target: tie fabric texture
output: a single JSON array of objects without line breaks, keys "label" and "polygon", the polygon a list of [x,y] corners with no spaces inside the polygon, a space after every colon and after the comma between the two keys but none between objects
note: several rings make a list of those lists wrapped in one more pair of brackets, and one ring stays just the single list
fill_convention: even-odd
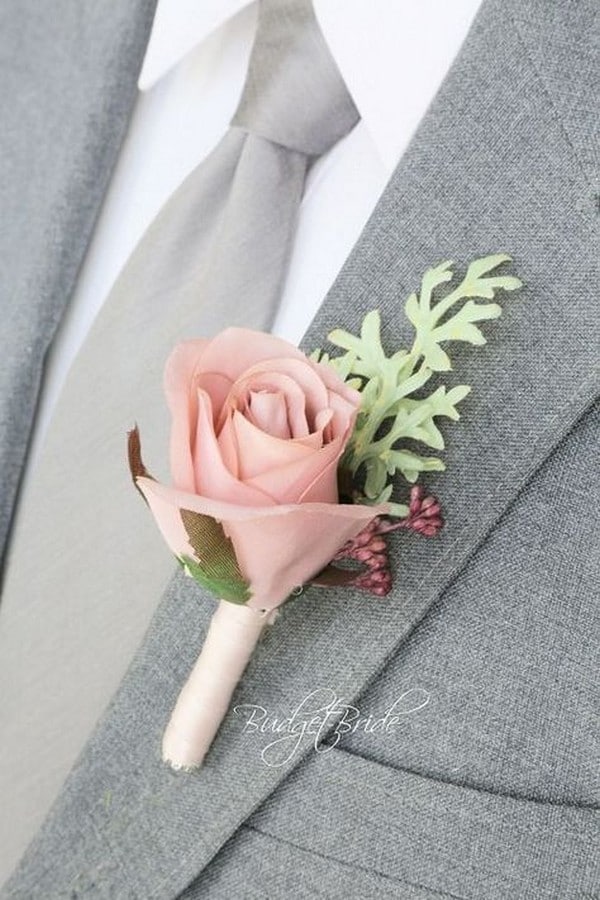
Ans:
[{"label": "tie fabric texture", "polygon": [[[37,466],[24,492],[9,555],[0,622],[0,680],[13,686],[0,700],[0,732],[6,736],[4,776],[28,795],[29,774],[40,744],[48,748],[44,775],[38,775],[30,808],[20,821],[41,816],[118,683],[174,570],[173,562],[131,485],[126,462],[126,433],[137,420],[144,436],[146,461],[158,476],[165,477],[169,427],[162,387],[162,370],[169,351],[178,340],[211,335],[230,324],[268,330],[277,309],[306,176],[311,163],[352,129],[359,117],[323,39],[309,0],[263,0],[246,83],[232,125],[212,154],[191,173],[154,220],[118,278],[71,369],[51,421]],[[37,711],[33,722],[20,711],[28,705]]]}]

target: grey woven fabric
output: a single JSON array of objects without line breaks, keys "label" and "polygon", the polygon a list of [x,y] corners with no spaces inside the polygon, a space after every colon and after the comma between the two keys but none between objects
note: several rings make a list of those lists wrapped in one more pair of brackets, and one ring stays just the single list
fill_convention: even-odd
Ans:
[{"label": "grey woven fabric", "polygon": [[2,86],[0,141],[1,176],[0,195],[3,223],[0,229],[0,427],[0,569],[28,445],[46,354],[76,280],[135,99],[136,83],[157,0],[133,0],[123,5],[100,3],[95,0],[63,0],[59,3],[39,3],[34,0],[6,0],[0,6],[0,82]]},{"label": "grey woven fabric", "polygon": [[381,308],[386,346],[400,346],[410,333],[401,307],[426,267],[444,258],[461,261],[501,249],[510,253],[527,288],[504,301],[504,317],[487,328],[489,346],[455,353],[456,382],[473,384],[460,424],[446,431],[448,472],[428,482],[443,500],[448,527],[435,542],[408,536],[394,543],[395,586],[390,598],[378,600],[346,591],[310,591],[289,605],[261,644],[234,698],[235,704],[259,704],[278,717],[288,716],[311,690],[325,686],[366,713],[381,714],[403,691],[425,691],[430,699],[394,736],[355,732],[329,752],[316,753],[309,737],[285,765],[269,768],[261,758],[266,736],[243,732],[243,720],[232,710],[199,774],[178,776],[160,765],[160,731],[209,623],[212,603],[182,577],[172,582],[127,677],[67,782],[50,816],[2,895],[9,897],[187,898],[382,897],[479,900],[571,900],[596,895],[600,881],[597,686],[600,562],[595,533],[600,499],[597,464],[600,327],[592,291],[599,278],[598,157],[592,145],[598,123],[585,112],[600,108],[597,74],[600,22],[596,3],[486,0],[459,56],[305,340],[306,348],[321,344],[334,324],[355,329],[370,307]]},{"label": "grey woven fabric", "polygon": [[[149,227],[115,284],[68,375],[34,472],[23,493],[9,555],[0,615],[0,682],[12,685],[0,698],[0,731],[4,736],[0,784],[5,810],[19,805],[18,826],[11,815],[3,819],[0,858],[4,872],[39,824],[96,721],[116,689],[175,566],[143,505],[136,501],[126,463],[126,433],[138,421],[149,460],[163,461],[168,421],[161,374],[168,354],[179,340],[213,334],[230,324],[268,330],[279,300],[306,175],[316,153],[324,152],[353,127],[359,117],[320,34],[310,0],[264,1],[260,9],[256,42],[236,122],[210,156],[187,177]],[[33,780],[29,768],[43,742],[50,764]],[[270,102],[278,108],[272,129],[264,121]],[[34,722],[21,711],[31,704],[40,708]],[[261,52],[276,42],[277,54]],[[289,102],[281,109],[281,91]]]}]

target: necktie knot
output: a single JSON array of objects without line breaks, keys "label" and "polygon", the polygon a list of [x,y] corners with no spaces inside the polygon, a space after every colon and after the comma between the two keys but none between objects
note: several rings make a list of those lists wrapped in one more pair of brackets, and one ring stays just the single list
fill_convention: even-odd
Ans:
[{"label": "necktie knot", "polygon": [[257,32],[251,55],[247,77],[241,99],[231,124],[310,156],[320,156],[352,129],[360,117],[322,35],[310,0],[261,0]]}]

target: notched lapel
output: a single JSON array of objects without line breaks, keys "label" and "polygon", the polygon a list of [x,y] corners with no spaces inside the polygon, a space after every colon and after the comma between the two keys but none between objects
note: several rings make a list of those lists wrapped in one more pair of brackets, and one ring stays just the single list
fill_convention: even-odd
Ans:
[{"label": "notched lapel", "polygon": [[[447,473],[427,482],[443,502],[448,526],[435,541],[400,535],[394,542],[394,592],[384,600],[348,591],[310,591],[288,605],[259,648],[235,696],[235,705],[256,704],[283,718],[313,689],[324,686],[349,701],[355,699],[388,661],[471,556],[532,474],[577,420],[598,392],[595,305],[590,295],[600,275],[597,230],[587,180],[535,70],[499,0],[484,3],[464,47],[385,192],[356,249],[333,288],[305,342],[306,348],[323,345],[325,335],[334,325],[356,330],[368,309],[380,307],[388,350],[403,345],[410,336],[402,305],[427,267],[450,257],[462,268],[474,257],[498,251],[509,252],[526,289],[501,298],[505,313],[500,320],[483,326],[490,343],[483,348],[466,347],[453,354],[456,372],[449,373],[448,384],[472,384],[460,424],[445,428]],[[201,642],[212,608],[198,599],[196,589],[180,579],[173,584],[117,697],[71,776],[49,820],[22,865],[19,884],[30,885],[32,898],[58,883],[96,884],[98,896],[176,897],[201,871],[240,825],[310,749],[310,741],[282,767],[267,767],[259,755],[266,737],[243,732],[243,719],[230,712],[202,770],[192,776],[175,775],[159,763],[160,731]],[[51,863],[41,881],[31,881],[36,855]],[[542,20],[538,39],[546,37]]]}]

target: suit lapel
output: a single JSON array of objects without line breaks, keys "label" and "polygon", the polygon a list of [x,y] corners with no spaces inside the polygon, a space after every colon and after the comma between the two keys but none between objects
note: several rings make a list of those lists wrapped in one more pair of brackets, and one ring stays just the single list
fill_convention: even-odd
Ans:
[{"label": "suit lapel", "polygon": [[72,293],[126,129],[136,95],[136,83],[157,0],[136,0],[107,7],[89,0],[62,0],[52,4],[20,3],[0,12],[0,75],[5,98],[0,146],[5,178],[2,185],[2,214],[9,227],[0,228],[0,257],[5,263],[2,278],[2,327],[0,331],[0,467],[4,475],[0,511],[0,569],[25,458],[46,356]]},{"label": "suit lapel", "polygon": [[[304,342],[306,347],[323,346],[325,334],[334,326],[356,329],[367,310],[380,307],[388,350],[402,345],[410,338],[402,304],[428,266],[450,257],[463,267],[472,257],[498,251],[510,252],[526,290],[503,299],[504,317],[486,328],[490,343],[484,348],[455,352],[451,384],[472,384],[460,424],[447,429],[446,474],[427,483],[443,501],[448,526],[436,541],[401,535],[393,543],[395,587],[384,601],[349,591],[310,591],[288,606],[259,648],[235,696],[235,704],[257,704],[284,718],[316,687],[327,687],[348,701],[355,700],[395,653],[465,565],[533,473],[582,414],[599,390],[595,348],[589,336],[598,332],[590,291],[599,276],[596,214],[587,172],[559,118],[505,3],[485,2],[462,50]],[[175,775],[159,761],[160,735],[179,689],[199,649],[213,607],[184,578],[176,578],[168,592],[120,690],[69,779],[46,824],[21,865],[19,887],[70,884],[81,889],[99,881],[120,896],[176,897],[202,870],[236,829],[311,749],[308,739],[286,765],[268,768],[259,756],[267,736],[242,732],[242,719],[230,712],[202,770],[191,776]],[[542,45],[552,30],[531,4],[528,39]]]}]

